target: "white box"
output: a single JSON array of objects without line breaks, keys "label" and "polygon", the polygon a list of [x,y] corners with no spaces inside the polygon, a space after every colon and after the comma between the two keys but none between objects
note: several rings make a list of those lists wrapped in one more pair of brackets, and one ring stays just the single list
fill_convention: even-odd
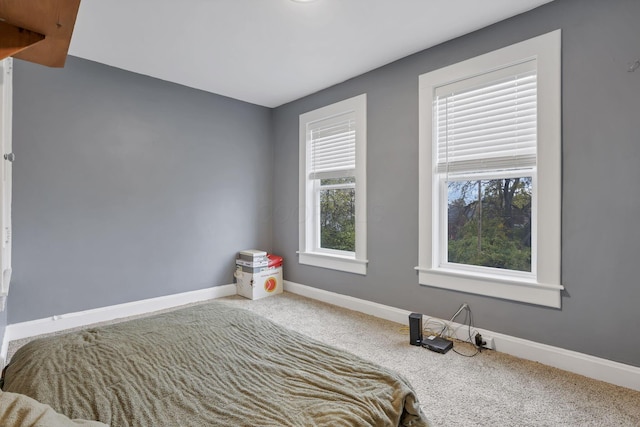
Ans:
[{"label": "white box", "polygon": [[236,270],[239,270],[246,273],[256,274],[257,273],[270,270],[274,272],[277,267],[273,267],[265,266],[255,267],[247,266],[243,264],[236,263]]},{"label": "white box", "polygon": [[265,251],[253,249],[245,250],[239,252],[239,259],[251,262],[256,262],[268,259],[267,258],[267,252]]},{"label": "white box", "polygon": [[273,295],[279,294],[283,292],[283,284],[282,267],[277,268],[255,273],[243,272],[241,267],[236,270],[234,276],[236,280],[237,294],[250,299],[254,300]]},{"label": "white box", "polygon": [[264,267],[268,267],[269,261],[267,257],[263,260],[261,259],[260,261],[252,262],[240,259],[236,259],[236,265],[253,268]]}]

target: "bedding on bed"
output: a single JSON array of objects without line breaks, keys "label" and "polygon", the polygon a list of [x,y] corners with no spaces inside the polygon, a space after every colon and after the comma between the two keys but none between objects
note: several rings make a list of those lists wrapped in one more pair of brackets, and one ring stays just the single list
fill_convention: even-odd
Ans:
[{"label": "bedding on bed", "polygon": [[0,426],[5,427],[108,427],[104,424],[96,421],[80,420],[72,420],[65,416],[56,412],[49,406],[23,395],[0,391]]},{"label": "bedding on bed", "polygon": [[428,426],[413,390],[407,380],[393,371],[280,326],[256,314],[217,301],[136,320],[32,341],[17,352],[6,370],[4,390],[29,396],[70,418],[101,421],[114,427],[127,426],[305,426]]}]

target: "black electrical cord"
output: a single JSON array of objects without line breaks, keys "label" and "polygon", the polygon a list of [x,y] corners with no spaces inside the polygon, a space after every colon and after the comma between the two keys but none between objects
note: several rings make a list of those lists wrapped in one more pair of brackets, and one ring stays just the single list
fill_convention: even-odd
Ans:
[{"label": "black electrical cord", "polygon": [[[462,325],[467,324],[468,330],[468,341],[461,341],[466,342],[473,344],[472,338],[471,329],[473,325],[473,316],[470,307],[466,304],[464,305],[465,313],[465,318]],[[455,349],[455,342],[452,350],[457,354],[466,357],[473,357],[481,352],[479,348],[474,346],[476,351],[472,354],[465,354],[460,352]]]}]

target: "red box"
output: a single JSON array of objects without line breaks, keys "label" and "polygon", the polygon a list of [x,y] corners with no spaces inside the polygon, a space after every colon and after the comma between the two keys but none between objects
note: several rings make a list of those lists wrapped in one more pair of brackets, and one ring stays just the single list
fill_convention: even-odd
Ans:
[{"label": "red box", "polygon": [[272,254],[267,254],[268,262],[268,267],[273,268],[281,267],[283,263],[283,257]]}]

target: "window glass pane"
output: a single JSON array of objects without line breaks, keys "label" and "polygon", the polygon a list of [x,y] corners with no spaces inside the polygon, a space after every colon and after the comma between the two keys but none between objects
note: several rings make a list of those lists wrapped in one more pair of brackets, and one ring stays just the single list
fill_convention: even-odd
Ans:
[{"label": "window glass pane", "polygon": [[338,181],[350,180],[354,183],[354,178],[341,178],[335,179],[322,180],[323,185],[337,185],[338,188],[333,187],[320,189],[320,248],[355,252],[355,189],[346,182],[347,186],[340,188],[339,184],[346,184],[343,182],[335,182]]},{"label": "window glass pane", "polygon": [[350,177],[337,178],[321,179],[320,181],[322,186],[336,185],[345,184],[354,184],[355,182],[355,177],[353,176],[348,176]]},{"label": "window glass pane", "polygon": [[447,181],[448,199],[447,219],[448,225],[448,262],[453,263],[531,272],[531,221],[532,177],[527,177],[483,180]]}]

